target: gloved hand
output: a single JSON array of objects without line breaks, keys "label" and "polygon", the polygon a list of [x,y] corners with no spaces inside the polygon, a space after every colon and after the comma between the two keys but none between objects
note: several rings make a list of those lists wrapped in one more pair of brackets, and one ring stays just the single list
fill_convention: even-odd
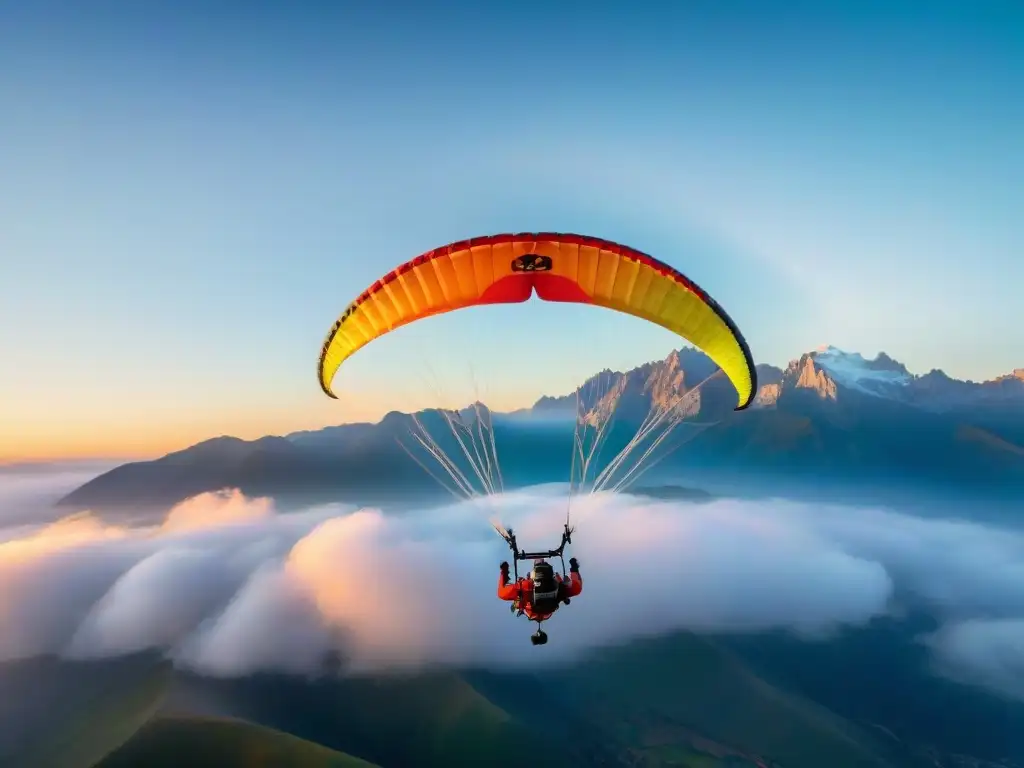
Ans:
[{"label": "gloved hand", "polygon": [[572,557],[569,562],[570,568],[570,572],[577,573],[579,572],[579,564],[576,558]]},{"label": "gloved hand", "polygon": [[509,567],[509,562],[505,561],[500,564],[500,569],[501,573],[507,574],[509,571],[510,565]]}]

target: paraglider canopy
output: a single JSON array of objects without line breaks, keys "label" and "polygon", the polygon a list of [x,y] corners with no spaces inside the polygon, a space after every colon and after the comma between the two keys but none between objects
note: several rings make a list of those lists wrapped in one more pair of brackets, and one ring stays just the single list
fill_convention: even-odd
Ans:
[{"label": "paraglider canopy", "polygon": [[422,254],[379,279],[350,304],[333,325],[323,345],[318,364],[319,383],[326,395],[335,398],[330,385],[341,364],[363,346],[396,328],[430,316],[478,305],[525,302],[535,294],[543,300],[595,305],[629,314],[670,330],[703,350],[721,369],[737,391],[737,411],[749,407],[756,392],[756,372],[749,347],[728,315],[707,293],[679,271],[640,251],[607,240],[575,234],[526,233],[493,235],[456,242]]}]

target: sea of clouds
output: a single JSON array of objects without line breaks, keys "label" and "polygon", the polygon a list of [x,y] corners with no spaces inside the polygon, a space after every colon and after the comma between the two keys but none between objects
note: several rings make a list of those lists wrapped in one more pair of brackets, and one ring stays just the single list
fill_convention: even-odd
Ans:
[{"label": "sea of clouds", "polygon": [[487,520],[497,517],[516,530],[524,547],[546,549],[556,543],[566,512],[565,487],[541,486],[474,502],[397,513],[335,504],[281,515],[271,499],[249,498],[234,490],[203,494],[175,506],[160,524],[133,528],[84,513],[33,525],[13,507],[30,503],[23,492],[0,497],[0,547],[0,661],[51,653],[71,658],[98,658],[153,648],[165,648],[177,664],[206,674],[231,676],[271,669],[304,673],[318,670],[328,652],[339,651],[355,669],[391,668],[431,663],[503,665],[534,664],[538,653],[556,662],[593,647],[675,630],[738,631],[785,628],[813,637],[893,611],[897,592],[924,601],[943,622],[939,631],[919,639],[930,648],[938,672],[1024,699],[1024,533],[965,521],[923,519],[880,510],[773,501],[724,500],[698,504],[607,494],[574,498],[572,509],[579,526],[572,550],[581,562],[585,592],[551,620],[548,647],[530,650],[525,638],[532,628],[495,597],[499,563],[510,554]]}]

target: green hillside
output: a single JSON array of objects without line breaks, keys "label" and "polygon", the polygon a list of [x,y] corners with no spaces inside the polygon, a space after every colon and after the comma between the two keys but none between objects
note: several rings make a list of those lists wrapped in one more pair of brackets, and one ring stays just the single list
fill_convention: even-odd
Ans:
[{"label": "green hillside", "polygon": [[869,768],[889,765],[880,744],[864,731],[810,701],[778,690],[751,672],[738,659],[709,640],[690,635],[679,635],[669,638],[643,641],[621,648],[604,650],[569,668],[534,676],[532,683],[515,685],[503,676],[481,676],[479,685],[498,701],[503,694],[521,699],[543,689],[556,712],[573,714],[582,733],[599,734],[625,764],[660,765],[702,765],[691,753],[695,751],[734,761],[776,763],[789,768]]},{"label": "green hillside", "polygon": [[275,730],[239,721],[207,718],[178,718],[162,717],[152,721],[119,750],[98,764],[97,768],[181,768],[276,768],[280,766],[299,768],[376,768],[373,764]]},{"label": "green hillside", "polygon": [[263,675],[241,680],[205,680],[191,677],[186,681],[192,696],[201,696],[204,689],[240,718],[275,728],[383,766],[455,766],[459,765],[520,766],[523,757],[509,747],[529,742],[556,758],[567,754],[560,741],[544,734],[532,735],[513,716],[484,696],[458,674],[447,672],[431,672],[415,674],[310,681],[278,675]]},{"label": "green hillside", "polygon": [[786,768],[885,768],[887,749],[862,729],[810,701],[773,687],[713,641],[686,634],[598,652],[569,667],[541,668],[530,673],[484,671],[440,672],[308,682],[276,675],[237,681],[192,680],[192,686],[205,686],[220,701],[230,702],[239,716],[384,766],[517,766],[539,754],[550,764],[625,766],[671,766],[780,765]]},{"label": "green hillside", "polygon": [[[211,679],[176,671],[167,689],[168,665],[145,658],[78,663],[43,659],[0,665],[0,708],[6,728],[0,764],[15,767],[124,768],[131,766],[336,766],[515,767],[539,761],[546,765],[717,768],[845,768],[1013,766],[1016,752],[995,725],[988,733],[992,749],[959,754],[987,754],[995,762],[962,762],[943,741],[944,724],[907,694],[919,686],[918,678],[887,674],[896,688],[886,697],[915,710],[920,721],[909,730],[890,710],[858,690],[857,679],[881,662],[857,666],[855,649],[846,648],[838,665],[828,664],[812,644],[790,648],[784,659],[769,663],[781,652],[770,647],[761,655],[725,640],[679,634],[590,653],[569,665],[545,665],[542,650],[530,671],[465,670],[317,679],[267,674],[238,679]],[[789,679],[782,661],[833,680],[834,692]],[[879,634],[875,654],[905,668],[896,640]],[[951,689],[943,701],[953,711],[964,699]],[[838,709],[864,725],[858,725],[811,699]],[[884,737],[890,725],[909,736]],[[162,699],[165,707],[145,724]],[[999,713],[995,699],[987,711]]]},{"label": "green hillside", "polygon": [[134,658],[97,662],[69,663],[46,657],[0,665],[0,764],[7,768],[89,768],[128,741],[160,708],[171,677],[170,664],[141,655]]}]

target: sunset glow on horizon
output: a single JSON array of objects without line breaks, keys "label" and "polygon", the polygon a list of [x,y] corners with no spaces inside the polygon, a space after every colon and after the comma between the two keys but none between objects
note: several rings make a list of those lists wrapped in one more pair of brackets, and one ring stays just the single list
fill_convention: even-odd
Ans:
[{"label": "sunset glow on horizon", "polygon": [[[392,410],[415,411],[433,407],[460,408],[473,403],[473,398],[423,392],[421,397],[413,399],[375,396],[371,393],[348,393],[340,389],[341,402],[307,397],[303,407],[293,408],[280,405],[209,413],[168,412],[158,413],[142,410],[136,414],[128,413],[128,421],[116,421],[99,412],[70,424],[47,423],[42,417],[29,414],[21,421],[5,420],[5,435],[20,435],[20,440],[0,442],[0,465],[27,462],[97,459],[153,459],[215,437],[228,435],[251,441],[267,435],[280,436],[342,423],[377,422]],[[487,404],[497,412],[505,412],[531,405],[537,398],[492,393]]]}]

